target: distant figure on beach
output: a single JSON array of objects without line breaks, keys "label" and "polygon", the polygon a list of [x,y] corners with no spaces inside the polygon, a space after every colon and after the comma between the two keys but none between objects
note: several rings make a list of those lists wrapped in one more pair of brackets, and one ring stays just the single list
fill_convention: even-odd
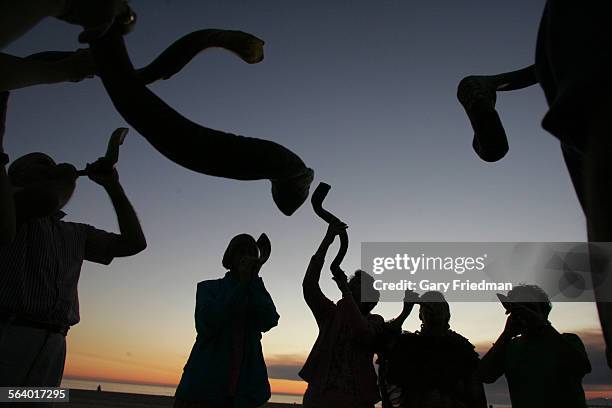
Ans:
[{"label": "distant figure on beach", "polygon": [[261,268],[270,256],[271,246],[266,234],[262,234],[258,240],[247,234],[239,234],[231,240],[223,256],[222,264],[228,271],[222,279],[200,281],[197,286],[195,315],[196,339],[176,392],[174,407],[183,408],[255,408],[265,403],[271,395],[261,344],[262,334],[277,326],[280,317],[259,273]]},{"label": "distant figure on beach", "polygon": [[[494,108],[497,91],[510,91],[540,83],[550,108],[542,120],[542,127],[559,139],[563,156],[579,201],[586,218],[589,242],[612,242],[612,192],[610,185],[612,178],[612,139],[610,133],[612,78],[612,26],[609,21],[612,14],[612,2],[606,1],[576,4],[560,0],[547,0],[540,24],[536,48],[535,65],[516,71],[498,75],[466,77],[459,85],[458,96],[467,111],[475,131],[474,147],[480,156],[487,161],[498,161],[508,149],[505,133]],[[612,368],[612,274],[609,266],[604,270],[593,270],[597,307],[607,348],[608,365]]]},{"label": "distant figure on beach", "polygon": [[[392,330],[385,342],[379,357],[379,380],[384,408],[400,408],[423,407],[448,408],[462,407],[469,408],[487,408],[483,384],[474,376],[480,360],[472,344],[465,338],[449,328],[450,308],[442,293],[433,291],[427,292],[420,296],[411,291],[406,291],[403,310],[399,317],[387,324],[387,330]],[[419,317],[422,323],[420,331],[398,333],[403,322],[417,302],[420,306]]]},{"label": "distant figure on beach", "polygon": [[[303,281],[303,292],[305,300],[312,312],[319,328],[318,337],[299,375],[309,384],[302,403],[305,408],[372,408],[380,399],[373,362],[378,336],[384,324],[383,317],[370,313],[376,305],[380,294],[372,288],[373,277],[358,269],[348,282],[343,272],[334,278],[342,294],[342,299],[335,304],[323,294],[319,285],[320,277],[326,254],[335,237],[346,230],[346,224],[332,221],[318,249],[311,259]],[[365,294],[368,300],[377,299],[369,302],[362,301],[362,288],[371,292]]]},{"label": "distant figure on beach", "polygon": [[98,384],[97,389],[98,392],[101,392],[102,390],[102,388],[100,384]]},{"label": "distant figure on beach", "polygon": [[[58,164],[48,155],[41,153],[30,153],[13,161],[6,172],[5,167],[9,160],[5,154],[0,155],[0,211],[3,229],[13,229],[8,233],[3,230],[0,248],[0,385],[5,386],[59,386],[63,372],[66,348],[66,336],[69,328],[80,321],[77,287],[83,260],[108,265],[114,258],[134,255],[146,249],[146,241],[137,216],[120,183],[117,171],[103,158],[87,166],[87,172],[90,179],[105,189],[114,207],[119,225],[120,234],[109,233],[84,224],[61,221],[66,214],[61,211],[70,199],[76,187],[77,171],[73,165],[65,163]],[[4,123],[8,94],[4,93],[0,101],[0,129],[4,129]],[[3,140],[0,130],[0,147]]]},{"label": "distant figure on beach", "polygon": [[508,316],[505,328],[493,346],[481,360],[477,373],[480,379],[486,383],[493,383],[502,375],[506,376],[513,408],[537,408],[545,406],[571,408],[583,408],[587,407],[581,382],[584,375],[591,371],[591,366],[583,344],[579,337],[571,333],[560,334],[548,321],[548,316],[552,306],[546,293],[536,286],[528,285],[519,285],[510,291],[504,304]]}]

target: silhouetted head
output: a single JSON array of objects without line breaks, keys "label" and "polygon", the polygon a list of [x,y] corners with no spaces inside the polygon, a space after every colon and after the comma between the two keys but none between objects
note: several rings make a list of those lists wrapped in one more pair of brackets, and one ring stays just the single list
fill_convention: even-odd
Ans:
[{"label": "silhouetted head", "polygon": [[[46,154],[37,152],[24,155],[11,163],[8,170],[8,175],[13,186],[24,193],[23,195],[29,197],[29,201],[28,205],[50,206],[49,211],[56,211],[64,207],[73,195],[76,185],[77,172],[74,166],[66,163],[56,164],[54,160]],[[34,202],[37,199],[38,203]]]},{"label": "silhouetted head", "polygon": [[521,309],[512,306],[521,306],[541,316],[544,320],[548,320],[549,314],[552,308],[552,305],[548,296],[541,288],[535,285],[518,285],[508,292],[508,299],[510,302],[510,310],[506,310],[506,314],[514,314],[527,332],[530,328],[527,320],[522,317]]},{"label": "silhouetted head", "polygon": [[[367,314],[371,312],[377,304],[380,297],[380,292],[374,288],[373,284],[375,279],[363,270],[356,270],[354,274],[349,278],[348,284],[354,298],[359,306],[360,309],[363,314]],[[363,299],[369,300],[361,302],[363,293]]]},{"label": "silhouetted head", "polygon": [[253,257],[257,258],[259,255],[259,250],[255,239],[250,234],[240,234],[234,237],[233,237],[223,255],[222,264],[227,270],[235,270],[241,260],[245,257]]},{"label": "silhouetted head", "polygon": [[449,329],[450,313],[449,305],[441,292],[435,291],[430,291],[423,294],[419,297],[419,302],[420,308],[419,313],[419,317],[422,323],[421,328],[423,332],[444,332]]}]

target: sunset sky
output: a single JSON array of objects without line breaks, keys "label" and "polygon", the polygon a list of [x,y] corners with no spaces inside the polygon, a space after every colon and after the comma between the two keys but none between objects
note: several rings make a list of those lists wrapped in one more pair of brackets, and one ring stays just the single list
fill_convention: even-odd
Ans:
[{"label": "sunset sky", "polygon": [[[258,65],[247,65],[231,54],[216,49],[199,56],[178,75],[151,88],[177,110],[200,124],[235,133],[277,141],[299,154],[316,173],[315,185],[322,180],[334,186],[325,204],[349,224],[351,247],[344,264],[349,271],[359,267],[361,241],[585,241],[584,221],[556,141],[539,126],[547,105],[539,87],[499,96],[497,105],[509,136],[510,153],[497,164],[482,163],[471,149],[472,131],[455,94],[458,81],[467,74],[496,73],[520,68],[533,62],[536,32],[544,0],[489,1],[309,0],[248,0],[135,0],[130,2],[140,17],[136,28],[126,39],[135,66],[144,66],[180,36],[201,28],[230,28],[250,32],[265,40],[266,59]],[[79,285],[82,321],[68,335],[67,377],[140,383],[177,384],[195,336],[193,318],[196,282],[223,276],[221,257],[230,238],[239,233],[268,234],[272,243],[272,257],[261,273],[281,315],[279,326],[263,336],[263,345],[274,392],[300,393],[304,386],[296,375],[317,334],[315,322],[301,295],[301,278],[326,228],[307,203],[292,217],[283,216],[272,203],[269,182],[239,182],[205,176],[180,168],[157,153],[139,134],[132,130],[122,149],[119,165],[120,179],[140,216],[149,244],[145,252],[133,258],[114,261],[109,267],[85,264]],[[126,124],[115,111],[98,78],[80,83],[38,87],[12,92],[4,148],[13,157],[32,151],[42,151],[81,167],[103,154],[110,131]],[[590,397],[612,395],[612,375],[604,367],[601,336],[594,304],[587,303],[555,304],[550,319],[557,329],[579,333],[588,347],[595,372],[584,380]],[[451,326],[485,351],[501,331],[506,320],[500,304],[453,303]],[[116,231],[116,223],[110,202],[99,187],[83,179],[67,209],[69,219]],[[76,50],[78,29],[49,19],[4,51],[20,55],[47,50]],[[374,311],[389,319],[400,311],[400,304],[380,304]],[[337,299],[340,293],[325,273],[321,285],[330,298]],[[403,328],[415,331],[419,326],[416,309]],[[489,393],[503,392],[500,384]]]}]

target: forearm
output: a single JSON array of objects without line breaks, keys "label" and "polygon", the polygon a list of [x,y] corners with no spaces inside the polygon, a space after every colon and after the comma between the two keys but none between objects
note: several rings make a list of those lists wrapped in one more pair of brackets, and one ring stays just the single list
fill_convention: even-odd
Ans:
[{"label": "forearm", "polygon": [[54,63],[18,57],[0,52],[0,92],[13,90],[35,85],[44,84],[50,84],[60,82],[67,80],[59,67]]},{"label": "forearm", "polygon": [[503,372],[504,362],[507,349],[510,339],[505,333],[502,333],[493,346],[483,357],[480,361],[476,373],[477,378],[485,383],[493,383]]},{"label": "forearm", "polygon": [[331,240],[326,236],[321,243],[317,250],[311,259],[305,274],[303,282],[304,287],[315,285],[318,287],[321,272],[325,259],[326,254],[333,240]]},{"label": "forearm", "polygon": [[140,252],[146,248],[146,239],[142,230],[140,222],[134,209],[121,186],[118,182],[114,182],[104,187],[110,198],[117,216],[118,223],[120,231],[119,242],[115,249],[115,256],[126,256],[133,255]]},{"label": "forearm", "polygon": [[280,317],[277,312],[275,305],[270,295],[265,288],[262,279],[257,277],[250,287],[248,299],[248,306],[249,314],[252,315],[252,322],[260,332],[265,332],[276,326]]},{"label": "forearm", "polygon": [[67,0],[5,0],[0,2],[0,49],[2,49],[12,42],[24,34],[40,22],[43,18],[51,16],[58,16],[64,13],[67,7]]},{"label": "forearm", "polygon": [[388,323],[391,329],[396,330],[400,330],[401,332],[401,329],[405,321],[409,316],[412,310],[414,305],[412,304],[404,303],[403,309],[402,310],[400,314],[394,319]]}]

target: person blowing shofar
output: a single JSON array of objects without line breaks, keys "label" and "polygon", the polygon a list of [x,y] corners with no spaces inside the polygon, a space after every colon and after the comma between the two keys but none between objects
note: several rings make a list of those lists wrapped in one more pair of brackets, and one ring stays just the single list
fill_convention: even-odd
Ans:
[{"label": "person blowing shofar", "polygon": [[195,315],[196,339],[175,395],[174,408],[253,408],[264,404],[271,395],[261,344],[261,335],[276,326],[280,317],[259,273],[271,252],[271,245],[267,236],[263,233],[258,240],[247,234],[239,234],[231,240],[223,256],[222,264],[228,271],[222,279],[200,281],[197,286]]},{"label": "person blowing shofar", "polygon": [[[108,265],[114,258],[134,255],[146,249],[146,241],[137,216],[120,183],[118,174],[108,157],[102,157],[81,172],[105,189],[115,209],[120,230],[119,234],[102,231],[89,225],[62,221],[66,214],[61,211],[73,195],[79,173],[73,165],[65,163],[58,164],[48,155],[41,153],[31,153],[14,160],[6,172],[4,165],[9,161],[7,154],[1,153],[2,163],[0,167],[0,213],[3,218],[2,229],[12,231],[3,233],[0,243],[0,386],[15,386],[59,387],[62,378],[66,352],[66,337],[68,329],[80,321],[77,287],[83,260]],[[0,148],[1,152],[5,112],[8,93],[3,93],[0,103]]]}]

